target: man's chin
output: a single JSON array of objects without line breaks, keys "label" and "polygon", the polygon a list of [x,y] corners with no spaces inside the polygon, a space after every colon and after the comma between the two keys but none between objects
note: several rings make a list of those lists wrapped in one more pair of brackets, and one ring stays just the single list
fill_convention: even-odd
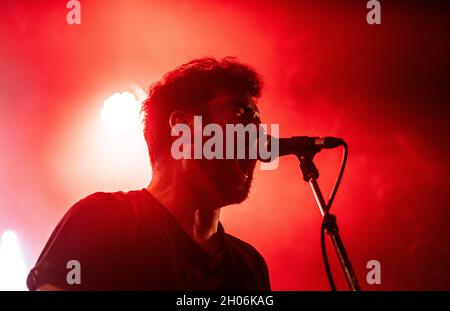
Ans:
[{"label": "man's chin", "polygon": [[241,203],[247,199],[249,194],[251,182],[251,178],[250,180],[238,186],[231,187],[222,192],[223,194],[224,206]]},{"label": "man's chin", "polygon": [[233,195],[235,196],[230,196],[230,197],[229,201],[227,205],[238,204],[239,204],[246,200],[248,196],[248,193],[244,193],[242,192],[240,193]]}]

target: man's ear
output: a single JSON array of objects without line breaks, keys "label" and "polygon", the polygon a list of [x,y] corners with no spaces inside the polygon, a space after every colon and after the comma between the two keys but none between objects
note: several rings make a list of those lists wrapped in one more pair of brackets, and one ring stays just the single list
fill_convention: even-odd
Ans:
[{"label": "man's ear", "polygon": [[185,124],[189,126],[191,122],[191,120],[190,115],[185,112],[178,110],[171,112],[169,119],[169,124],[172,129],[176,124]]}]

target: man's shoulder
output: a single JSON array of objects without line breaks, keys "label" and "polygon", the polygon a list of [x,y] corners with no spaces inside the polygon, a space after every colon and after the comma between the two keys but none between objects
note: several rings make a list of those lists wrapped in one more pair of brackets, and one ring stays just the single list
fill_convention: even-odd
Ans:
[{"label": "man's shoulder", "polygon": [[93,220],[98,220],[104,223],[106,219],[110,221],[114,219],[118,221],[123,221],[130,217],[132,217],[134,213],[134,207],[138,205],[136,203],[141,195],[139,190],[132,190],[134,191],[100,192],[95,192],[83,198],[73,205],[67,212],[63,220],[69,218],[89,218]]},{"label": "man's shoulder", "polygon": [[231,245],[232,248],[240,253],[249,259],[259,264],[266,265],[265,259],[264,258],[256,248],[247,242],[244,241],[230,234],[226,233],[227,240],[229,245]]},{"label": "man's shoulder", "polygon": [[250,269],[253,273],[257,281],[257,286],[258,290],[270,290],[271,287],[270,284],[269,272],[267,264],[264,258],[255,247],[248,243],[240,239],[229,234],[227,234],[227,239],[228,245],[230,245],[233,250],[234,254],[237,255],[245,261]]},{"label": "man's shoulder", "polygon": [[112,212],[118,208],[123,207],[125,204],[126,193],[119,191],[121,192],[96,192],[86,196],[81,199],[72,206],[69,211],[74,213],[81,212],[89,212],[93,213],[97,212],[108,211]]},{"label": "man's shoulder", "polygon": [[94,208],[115,207],[124,207],[128,205],[133,205],[133,203],[137,201],[143,197],[143,193],[144,189],[140,190],[123,191],[109,192],[96,192],[89,195],[83,198],[77,202],[74,206],[79,206],[83,208]]}]

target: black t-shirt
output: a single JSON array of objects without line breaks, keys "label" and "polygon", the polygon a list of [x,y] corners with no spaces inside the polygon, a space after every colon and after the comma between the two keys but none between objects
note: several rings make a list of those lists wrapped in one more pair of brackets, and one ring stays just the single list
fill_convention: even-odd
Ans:
[{"label": "black t-shirt", "polygon": [[[56,227],[34,267],[28,275],[27,283],[29,290],[34,290],[47,283],[69,290],[270,290],[270,285],[267,266],[262,256],[250,245],[226,233],[219,222],[218,232],[212,237],[217,250],[211,255],[194,242],[173,217],[146,189],[136,191],[108,193],[99,192],[91,195],[75,204],[66,214]],[[67,263],[75,259],[79,264],[80,284],[69,284],[67,280],[68,273],[75,267]]]}]

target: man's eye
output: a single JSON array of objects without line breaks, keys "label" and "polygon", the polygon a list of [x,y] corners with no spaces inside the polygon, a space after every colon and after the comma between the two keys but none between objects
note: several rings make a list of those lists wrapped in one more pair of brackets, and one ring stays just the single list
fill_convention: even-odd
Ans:
[{"label": "man's eye", "polygon": [[260,122],[260,118],[259,113],[257,110],[241,108],[237,108],[235,111],[235,116],[246,120],[255,120],[256,122]]},{"label": "man's eye", "polygon": [[244,115],[245,111],[243,108],[238,108],[236,112],[236,116],[238,117],[242,117]]}]

